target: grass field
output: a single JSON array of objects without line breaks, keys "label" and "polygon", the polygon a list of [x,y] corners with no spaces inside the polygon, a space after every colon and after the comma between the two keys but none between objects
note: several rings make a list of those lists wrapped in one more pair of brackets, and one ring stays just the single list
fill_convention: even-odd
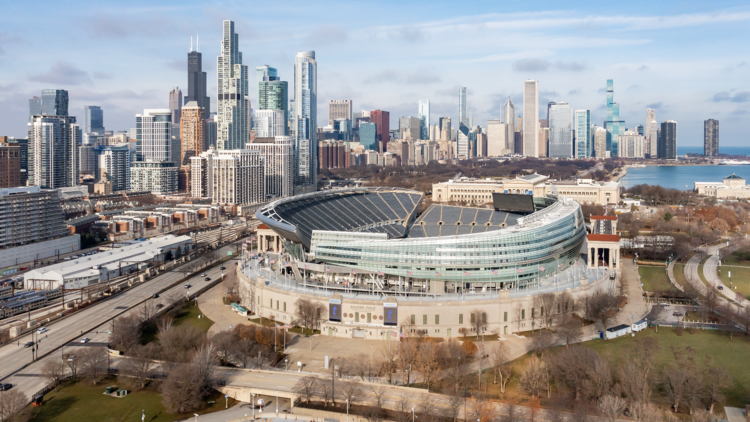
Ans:
[{"label": "grass field", "polygon": [[726,286],[730,286],[730,278],[728,272],[731,272],[732,291],[738,292],[748,298],[750,298],[750,268],[732,267],[726,267],[723,265],[719,268],[720,272],[719,277]]},{"label": "grass field", "polygon": [[175,315],[174,325],[178,326],[184,324],[192,325],[208,333],[209,328],[215,323],[204,315],[203,315],[199,308],[195,303],[195,301],[190,301],[184,308]]},{"label": "grass field", "polygon": [[[57,389],[45,395],[44,404],[40,407],[29,408],[30,421],[37,422],[66,422],[91,421],[104,422],[137,421],[141,419],[141,412],[145,411],[145,422],[166,422],[185,419],[193,417],[193,413],[204,414],[224,410],[225,402],[222,395],[216,391],[207,401],[215,401],[214,405],[206,403],[206,408],[187,414],[169,414],[162,405],[160,396],[158,392],[158,383],[152,383],[144,390],[133,392],[122,398],[111,397],[103,394],[106,386],[117,385],[116,378],[110,378],[95,386],[85,382],[67,382]],[[234,401],[230,400],[229,406],[233,405]]]},{"label": "grass field", "polygon": [[670,282],[664,267],[649,267],[640,265],[638,268],[639,275],[641,276],[641,280],[643,284],[643,290],[650,292],[671,292],[675,289]]},{"label": "grass field", "polygon": [[738,258],[737,253],[733,253],[721,264],[724,265],[741,266],[750,268],[750,261],[740,261]]},{"label": "grass field", "polygon": [[[726,404],[730,406],[744,407],[750,400],[750,361],[740,357],[750,355],[750,339],[740,334],[735,335],[733,341],[724,333],[709,330],[705,331],[696,330],[693,335],[684,330],[681,336],[677,335],[674,329],[661,327],[657,334],[652,327],[638,334],[635,338],[646,337],[654,337],[659,341],[660,350],[655,362],[661,375],[663,368],[676,362],[669,346],[683,348],[688,345],[696,350],[696,356],[701,365],[705,362],[705,355],[711,355],[715,365],[725,368],[733,378],[732,384],[726,392]],[[521,404],[528,404],[531,399],[521,389],[519,379],[526,365],[529,355],[524,356],[512,362],[514,373],[504,394],[499,393],[499,386],[493,384],[493,375],[491,371],[486,371],[483,376],[491,396]],[[596,340],[583,343],[584,346],[594,349],[615,367],[628,357],[629,346],[634,339],[630,337],[622,337],[612,340]],[[664,397],[657,391],[652,399],[665,409],[669,406]],[[541,406],[551,406],[549,399],[541,398]]]}]

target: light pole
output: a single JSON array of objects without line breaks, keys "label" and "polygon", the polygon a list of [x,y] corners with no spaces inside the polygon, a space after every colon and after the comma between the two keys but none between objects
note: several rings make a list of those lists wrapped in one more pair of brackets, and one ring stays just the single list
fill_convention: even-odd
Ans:
[{"label": "light pole", "polygon": [[145,422],[145,409],[143,409],[142,412],[142,422]]},{"label": "light pole", "polygon": [[278,391],[276,391],[276,412],[278,416]]},{"label": "light pole", "polygon": [[415,409],[413,408],[411,409],[413,417],[412,420],[412,422],[414,422],[415,418]]},{"label": "light pole", "polygon": [[346,408],[347,418],[347,422],[348,422],[349,418],[349,403],[347,398],[346,400]]},{"label": "light pole", "polygon": [[195,422],[197,422],[198,418],[199,415],[196,413],[194,414],[195,418]]},{"label": "light pole", "polygon": [[252,407],[252,411],[253,421],[255,418],[255,402],[254,398],[255,394],[253,393],[251,393]]}]

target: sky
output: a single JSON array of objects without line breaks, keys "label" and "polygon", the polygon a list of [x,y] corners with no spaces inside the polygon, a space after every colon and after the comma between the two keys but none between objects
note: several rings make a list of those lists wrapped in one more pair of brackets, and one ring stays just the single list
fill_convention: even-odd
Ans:
[{"label": "sky", "polygon": [[502,104],[510,97],[519,116],[522,106],[522,86],[525,79],[539,80],[540,118],[546,118],[547,100],[568,102],[573,109],[591,109],[593,123],[602,126],[606,115],[606,79],[614,79],[614,97],[628,128],[645,123],[646,107],[655,108],[657,121],[676,120],[678,146],[703,145],[703,121],[711,117],[720,121],[720,141],[722,146],[750,146],[745,123],[750,116],[750,49],[745,41],[750,37],[750,5],[745,1],[630,1],[626,2],[554,1],[350,1],[222,2],[179,0],[113,2],[44,0],[35,2],[3,2],[0,11],[0,135],[27,137],[28,99],[47,88],[67,89],[70,96],[70,114],[81,118],[84,104],[102,106],[107,130],[126,130],[135,126],[135,114],[150,108],[168,108],[168,92],[176,85],[187,95],[187,58],[191,38],[199,37],[213,111],[216,107],[216,57],[220,50],[222,20],[234,20],[244,63],[250,67],[251,105],[258,103],[254,68],[266,64],[277,68],[281,79],[289,81],[292,92],[294,56],[297,52],[315,50],[318,64],[318,125],[326,125],[328,99],[352,99],[355,110],[389,110],[393,129],[401,116],[417,116],[419,99],[430,99],[432,125],[442,116],[458,118],[458,88],[468,87],[468,108],[474,124],[486,127],[488,119],[502,119]]}]

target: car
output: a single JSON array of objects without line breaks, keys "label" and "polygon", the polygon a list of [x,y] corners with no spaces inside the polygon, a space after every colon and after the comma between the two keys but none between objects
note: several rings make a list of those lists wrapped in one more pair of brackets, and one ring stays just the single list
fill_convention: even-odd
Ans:
[{"label": "car", "polygon": [[204,277],[206,276],[206,273],[202,273],[201,276]]},{"label": "car", "polygon": [[153,293],[152,298],[156,299],[154,298],[159,298],[159,294],[157,293],[155,294],[154,295]]},{"label": "car", "polygon": [[205,280],[205,281],[209,281],[212,279],[210,277],[206,277]]},{"label": "car", "polygon": [[67,261],[71,260],[71,258],[69,257],[65,257],[64,260]]},{"label": "car", "polygon": [[223,266],[219,268],[221,269],[219,270],[224,270],[227,268]]},{"label": "car", "polygon": [[49,330],[45,327],[42,327],[37,330],[37,334],[42,334],[47,331]]},{"label": "car", "polygon": [[659,305],[663,307],[669,307],[669,304],[665,302],[661,302]]},{"label": "car", "polygon": [[184,285],[184,288],[188,289],[188,288],[192,287],[190,283],[188,283]]},{"label": "car", "polygon": [[680,312],[676,312],[675,315],[675,316],[680,317],[684,316],[684,314]]},{"label": "car", "polygon": [[162,309],[160,308],[164,307],[164,305],[160,303],[155,306],[157,310],[158,309]]},{"label": "car", "polygon": [[67,360],[68,362],[72,362],[76,360],[77,356],[75,355],[72,355],[68,356]]},{"label": "car", "polygon": [[30,342],[25,343],[24,347],[26,348],[31,347],[35,345],[35,342],[31,341],[28,341]]},{"label": "car", "polygon": [[717,286],[718,290],[722,290],[725,288],[722,286],[718,286],[718,288]]},{"label": "car", "polygon": [[12,388],[14,386],[10,383],[0,383],[0,391],[6,391]]},{"label": "car", "polygon": [[88,343],[90,340],[90,338],[85,337],[80,340],[80,343]]}]

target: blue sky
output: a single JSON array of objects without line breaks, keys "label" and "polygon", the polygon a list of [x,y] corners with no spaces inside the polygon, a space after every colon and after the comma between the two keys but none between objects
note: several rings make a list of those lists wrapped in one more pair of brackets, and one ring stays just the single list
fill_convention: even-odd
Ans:
[{"label": "blue sky", "polygon": [[[646,107],[656,108],[657,121],[678,121],[678,146],[702,145],[704,119],[720,119],[721,145],[750,146],[743,122],[750,118],[750,50],[745,43],[749,36],[750,6],[746,1],[632,1],[628,2],[490,1],[362,1],[212,2],[191,0],[150,2],[135,0],[121,6],[120,2],[73,1],[4,2],[0,16],[0,135],[25,137],[29,98],[45,88],[69,89],[71,114],[80,116],[84,105],[102,105],[107,129],[124,130],[134,126],[134,115],[146,108],[168,108],[168,93],[173,86],[186,87],[186,57],[192,36],[198,35],[215,111],[216,65],[223,19],[235,20],[245,64],[252,69],[264,63],[278,68],[281,79],[292,81],[294,55],[299,51],[315,50],[318,62],[318,115],[320,124],[326,124],[328,99],[353,99],[355,111],[379,109],[391,111],[392,128],[399,116],[416,115],[418,99],[431,99],[433,124],[441,115],[457,119],[458,86],[468,86],[468,104],[474,123],[485,127],[488,119],[501,119],[501,106],[509,95],[520,112],[523,80],[539,79],[542,104],[553,97],[570,103],[574,109],[591,109],[593,122],[601,126],[605,116],[605,79],[615,79],[615,97],[628,128],[645,122]],[[252,104],[256,104],[257,90],[252,90]]]}]

